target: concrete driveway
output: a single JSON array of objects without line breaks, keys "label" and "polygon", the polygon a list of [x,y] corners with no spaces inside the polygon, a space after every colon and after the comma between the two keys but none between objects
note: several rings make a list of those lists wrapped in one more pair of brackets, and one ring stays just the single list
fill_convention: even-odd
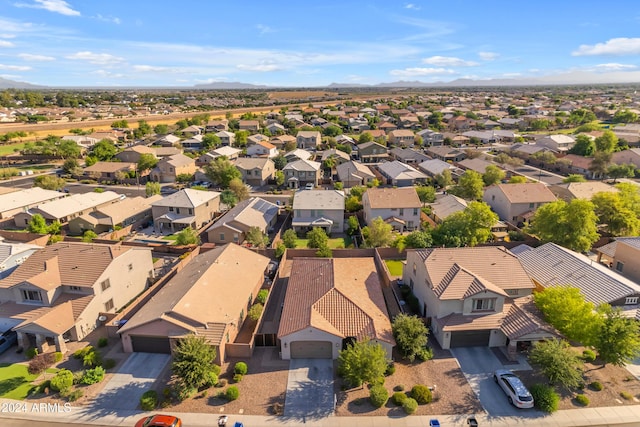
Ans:
[{"label": "concrete driveway", "polygon": [[307,420],[324,418],[334,413],[334,392],[333,359],[292,359],[290,363],[285,401],[284,416],[294,418],[303,422]]},{"label": "concrete driveway", "polygon": [[483,407],[488,414],[492,416],[509,416],[536,417],[540,416],[540,412],[532,409],[519,409],[509,404],[506,396],[502,390],[493,379],[493,372],[498,369],[509,369],[514,371],[531,369],[529,365],[524,362],[519,364],[505,365],[496,357],[491,349],[487,347],[463,347],[459,348],[451,349],[451,352],[458,361],[462,371],[475,394],[477,395]]}]

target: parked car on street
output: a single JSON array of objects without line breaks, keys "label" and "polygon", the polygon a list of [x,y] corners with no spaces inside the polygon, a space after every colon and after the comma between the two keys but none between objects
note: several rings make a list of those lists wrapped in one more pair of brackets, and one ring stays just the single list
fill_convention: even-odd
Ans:
[{"label": "parked car on street", "polygon": [[17,343],[17,334],[15,331],[9,330],[2,334],[0,338],[0,354],[4,353],[6,351],[11,347]]},{"label": "parked car on street", "polygon": [[143,418],[136,422],[135,427],[182,427],[182,423],[180,419],[174,416],[168,415],[157,414]]},{"label": "parked car on street", "polygon": [[534,405],[534,399],[522,382],[514,373],[508,370],[501,369],[494,372],[494,379],[504,392],[507,395],[509,403],[518,408],[532,408]]}]

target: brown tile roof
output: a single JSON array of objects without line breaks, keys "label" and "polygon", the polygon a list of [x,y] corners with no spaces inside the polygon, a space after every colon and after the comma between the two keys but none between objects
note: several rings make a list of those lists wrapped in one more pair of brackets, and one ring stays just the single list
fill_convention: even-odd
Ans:
[{"label": "brown tile roof", "polygon": [[518,183],[516,184],[497,184],[496,186],[507,198],[512,204],[517,203],[527,203],[552,202],[556,200],[555,196],[544,183]]},{"label": "brown tile roof", "polygon": [[501,295],[508,296],[503,290],[489,281],[469,271],[455,263],[446,274],[442,281],[435,286],[434,291],[435,295],[441,300],[463,300],[479,293],[489,291]]},{"label": "brown tile roof", "polygon": [[135,163],[121,162],[96,162],[94,165],[84,168],[84,172],[114,173],[120,171],[131,171],[135,170],[136,165]]},{"label": "brown tile roof", "polygon": [[369,201],[369,206],[373,209],[380,209],[400,207],[404,208],[417,207],[421,207],[422,205],[414,187],[407,187],[405,188],[373,188],[366,190],[365,195]]},{"label": "brown tile roof", "polygon": [[440,326],[443,331],[463,331],[476,330],[497,329],[501,326],[504,316],[504,312],[500,312],[483,315],[467,315],[460,313],[453,313],[441,318],[434,319]]},{"label": "brown tile roof", "polygon": [[506,313],[501,326],[501,329],[509,339],[513,340],[521,337],[525,335],[542,331],[555,335],[560,335],[557,331],[543,320],[542,314],[536,307],[532,296],[514,299],[511,304],[505,303],[503,312]]},{"label": "brown tile roof", "polygon": [[324,259],[316,258],[299,258],[293,260],[278,336],[285,336],[309,327],[313,327],[341,337],[371,338],[395,344],[378,275],[373,258]]},{"label": "brown tile roof", "polygon": [[570,161],[572,166],[583,169],[588,169],[591,165],[593,159],[591,158],[586,157],[573,154],[567,154],[566,156],[562,157],[565,161],[566,160]]}]

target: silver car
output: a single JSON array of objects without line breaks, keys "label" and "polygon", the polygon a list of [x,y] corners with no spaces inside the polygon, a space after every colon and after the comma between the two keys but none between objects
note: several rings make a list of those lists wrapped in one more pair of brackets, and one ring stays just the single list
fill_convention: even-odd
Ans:
[{"label": "silver car", "polygon": [[534,400],[531,394],[518,377],[509,370],[500,369],[495,371],[494,375],[494,379],[504,392],[507,395],[509,403],[518,408],[532,408],[534,405]]}]

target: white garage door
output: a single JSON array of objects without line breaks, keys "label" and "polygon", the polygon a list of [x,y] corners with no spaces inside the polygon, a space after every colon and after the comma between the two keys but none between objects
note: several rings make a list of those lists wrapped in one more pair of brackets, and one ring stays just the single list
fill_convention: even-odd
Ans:
[{"label": "white garage door", "polygon": [[305,358],[332,359],[332,343],[327,341],[295,341],[291,343],[291,358],[295,359]]}]

